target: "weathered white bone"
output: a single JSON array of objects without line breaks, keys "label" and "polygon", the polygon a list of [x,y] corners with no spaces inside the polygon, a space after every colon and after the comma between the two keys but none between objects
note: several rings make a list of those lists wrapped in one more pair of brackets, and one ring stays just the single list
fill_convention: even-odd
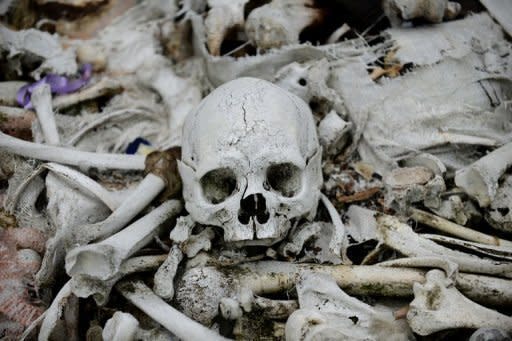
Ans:
[{"label": "weathered white bone", "polygon": [[299,42],[299,36],[303,29],[311,25],[321,17],[321,13],[318,9],[314,8],[314,2],[310,0],[295,1],[285,0],[275,0],[267,4],[253,10],[246,19],[245,30],[248,37],[251,42],[260,49],[264,50],[281,47],[285,45],[293,44]]},{"label": "weathered white bone", "polygon": [[57,163],[50,162],[41,166],[51,171],[68,182],[78,187],[83,191],[90,194],[100,200],[113,211],[121,205],[121,198],[117,196],[89,177],[78,171],[69,167]]},{"label": "weathered white bone", "polygon": [[316,213],[322,180],[320,165],[321,152],[311,111],[307,104],[296,96],[264,80],[252,78],[239,78],[217,88],[203,100],[196,111],[188,116],[184,126],[182,148],[182,161],[177,164],[183,181],[183,194],[187,209],[193,219],[201,224],[221,227],[224,231],[224,241],[229,242],[239,242],[266,245],[274,244],[285,237],[291,226],[291,220],[303,217],[311,220]]},{"label": "weathered white bone", "polygon": [[145,168],[144,163],[145,157],[137,155],[106,154],[100,153],[86,152],[74,149],[46,145],[28,142],[12,137],[0,132],[0,151],[4,151],[26,157],[49,161],[87,168],[94,167],[108,169],[123,169],[142,170]]},{"label": "weathered white bone", "polygon": [[460,271],[498,275],[512,278],[512,262],[500,261],[468,254],[439,245],[415,233],[409,225],[402,223],[395,217],[384,215],[377,216],[377,233],[379,241],[409,257],[431,257],[442,258],[458,264]]},{"label": "weathered white bone", "polygon": [[340,256],[343,260],[344,264],[352,264],[346,254],[346,250],[348,246],[348,237],[346,233],[345,227],[338,212],[327,196],[322,193],[320,197],[321,201],[327,209],[334,227],[334,229],[331,241],[329,243],[329,250],[333,253]]},{"label": "weathered white bone", "polygon": [[342,149],[345,145],[350,134],[348,134],[352,127],[352,124],[343,120],[333,109],[323,118],[318,127],[319,138],[320,142],[327,154],[332,155],[337,155]]},{"label": "weathered white bone", "polygon": [[184,315],[166,303],[159,297],[155,294],[142,281],[124,281],[116,284],[116,289],[126,298],[150,317],[179,338],[183,340],[226,340],[225,338],[217,334],[213,331]]},{"label": "weathered white bone", "polygon": [[169,117],[168,118],[169,139],[165,147],[181,145],[181,139],[184,122],[188,114],[195,109],[201,100],[202,96],[199,86],[191,79],[189,79],[177,76],[171,67],[166,64],[156,66],[154,61],[143,65],[137,73],[138,78],[147,86],[158,92],[166,106]]},{"label": "weathered white bone", "polygon": [[50,87],[48,84],[43,84],[35,88],[31,96],[31,101],[37,114],[38,120],[39,123],[43,132],[44,138],[46,143],[52,145],[60,145],[60,139],[56,123],[51,100],[52,99]]},{"label": "weathered white bone", "polygon": [[138,320],[131,314],[117,311],[114,314],[105,324],[102,334],[103,340],[116,341],[150,340],[167,340],[175,338],[172,334],[158,330],[147,330],[140,328]]},{"label": "weathered white bone", "polygon": [[98,243],[78,247],[70,251],[66,256],[66,272],[71,276],[82,274],[104,280],[108,279],[115,275],[119,270],[121,263],[131,255],[151,241],[159,232],[161,225],[178,214],[182,207],[181,202],[174,200],[169,200],[143,217],[116,234]]},{"label": "weathered white bone", "polygon": [[420,335],[428,335],[441,330],[456,328],[469,328],[492,327],[500,328],[507,331],[512,331],[512,318],[480,305],[470,300],[454,287],[441,271],[437,270],[431,270],[426,275],[426,282],[422,284],[418,283],[414,283],[414,291],[415,299],[411,302],[409,310],[407,314],[407,320],[414,332]]},{"label": "weathered white bone", "polygon": [[496,193],[498,186],[498,180],[512,164],[512,141],[497,149],[483,157],[479,160],[465,168],[458,171],[455,176],[455,181],[456,185],[464,189],[466,193],[477,200],[481,207],[485,207],[489,206]]},{"label": "weathered white bone", "polygon": [[423,237],[441,244],[452,245],[456,248],[460,250],[468,250],[468,252],[474,252],[490,256],[498,259],[512,261],[512,248],[507,247],[503,246],[497,246],[472,242],[465,240],[458,239],[442,235],[432,234],[422,234],[422,238]]},{"label": "weathered white bone", "polygon": [[98,221],[108,216],[109,210],[101,201],[85,192],[85,193],[51,171],[46,177],[46,188],[48,200],[48,204],[46,209],[48,218],[55,231],[54,235],[47,241],[42,265],[39,271],[36,275],[36,282],[40,285],[47,285],[54,282],[58,269],[62,268],[64,257],[69,245],[69,241],[75,229],[86,223]]},{"label": "weathered white bone", "polygon": [[174,296],[174,279],[176,275],[179,265],[183,258],[183,253],[177,245],[173,245],[167,257],[162,265],[158,269],[154,276],[154,285],[153,289],[155,293],[166,301],[170,301]]},{"label": "weathered white bone", "polygon": [[192,258],[196,256],[200,251],[209,251],[211,248],[211,241],[216,236],[212,228],[212,227],[207,227],[197,235],[191,235],[189,239],[180,245],[180,247],[185,254],[186,254],[188,258]]},{"label": "weathered white bone", "polygon": [[325,274],[311,273],[305,273],[297,284],[297,290],[300,308],[289,317],[286,324],[286,340],[344,339],[371,340],[391,339],[396,340],[408,340],[412,339],[412,333],[408,325],[403,321],[395,320],[391,309],[382,307],[378,309],[360,301],[348,295],[339,288],[333,278]]},{"label": "weathered white bone", "polygon": [[102,78],[100,81],[77,92],[69,94],[57,96],[53,99],[52,103],[54,109],[64,109],[77,104],[85,101],[94,99],[109,94],[114,94],[122,90],[122,87],[120,83],[110,78]]},{"label": "weathered white bone", "polygon": [[156,256],[142,256],[130,258],[123,262],[120,267],[118,272],[110,278],[105,280],[100,280],[94,277],[89,276],[85,274],[80,274],[72,277],[71,281],[71,288],[76,297],[85,298],[92,296],[98,305],[103,306],[108,302],[110,293],[113,287],[119,280],[128,275],[139,272],[143,272],[153,270],[158,268],[166,258],[166,255],[158,255]]},{"label": "weathered white bone", "polygon": [[3,38],[2,46],[2,50],[6,50],[9,59],[13,57],[29,56],[38,60],[42,61],[41,65],[31,73],[35,79],[39,79],[42,73],[50,72],[60,74],[72,75],[79,71],[73,49],[63,49],[59,37],[36,29],[18,30],[20,31],[11,30],[4,26],[0,26],[0,34]]},{"label": "weathered white bone", "polygon": [[210,9],[204,22],[206,34],[207,44],[210,54],[219,57],[221,45],[225,37],[230,30],[243,27],[245,21],[244,16],[244,10],[245,4],[250,0],[208,0],[208,5]]},{"label": "weathered white bone", "polygon": [[305,243],[311,238],[318,234],[321,230],[321,226],[317,222],[305,223],[299,226],[295,229],[290,232],[291,237],[289,242],[280,244],[280,252],[286,257],[293,257],[299,254],[302,250]]},{"label": "weathered white bone", "polygon": [[89,243],[91,241],[106,238],[119,231],[147,206],[165,187],[165,181],[159,176],[149,173],[113,212],[104,220],[98,223],[85,225],[79,230],[74,232],[73,243],[81,245]]},{"label": "weathered white bone", "polygon": [[[246,288],[250,290],[256,295],[273,294],[292,289],[301,275],[305,272],[310,271],[329,274],[335,278],[339,286],[351,294],[403,297],[411,295],[414,282],[425,282],[424,271],[401,268],[391,268],[371,266],[355,266],[339,265],[333,266],[306,264],[298,264],[270,261],[262,261],[227,267],[205,267],[199,266],[188,269],[178,283],[176,287],[176,299],[186,314],[206,325],[210,325],[217,314],[220,300],[225,297],[236,297],[239,288]],[[479,302],[496,305],[512,305],[512,285],[508,279],[461,273],[457,273],[455,285],[467,296]],[[488,295],[488,290],[492,290],[497,295]]]},{"label": "weathered white bone", "polygon": [[384,12],[391,22],[392,26],[399,26],[402,22],[402,20],[411,20],[417,18],[423,18],[433,23],[438,23],[442,22],[443,18],[450,19],[456,17],[461,10],[461,5],[453,1],[441,0],[384,0],[382,6]]},{"label": "weathered white bone", "polygon": [[471,241],[485,244],[494,245],[512,248],[512,242],[498,237],[482,233],[472,229],[459,225],[448,220],[415,208],[410,208],[411,218],[421,223],[425,224],[438,230],[449,234],[458,237]]},{"label": "weathered white bone", "polygon": [[486,212],[486,220],[495,228],[507,232],[512,232],[512,175],[506,175],[503,181],[497,191],[495,196]]},{"label": "weathered white bone", "polygon": [[[78,299],[73,295],[69,280],[60,290],[47,310],[40,329],[38,337],[38,341],[46,341],[54,339],[56,337],[65,337],[72,340],[78,338],[77,330],[73,330],[70,325],[67,324],[70,322],[78,322]],[[70,321],[74,319],[76,321]]]}]

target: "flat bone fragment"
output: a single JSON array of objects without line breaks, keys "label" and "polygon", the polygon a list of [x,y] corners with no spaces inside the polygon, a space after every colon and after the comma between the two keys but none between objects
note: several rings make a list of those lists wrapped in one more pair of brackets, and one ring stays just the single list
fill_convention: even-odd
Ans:
[{"label": "flat bone fragment", "polygon": [[116,289],[127,299],[133,304],[144,312],[150,317],[179,338],[185,341],[202,340],[226,340],[225,338],[188,317],[183,314],[169,305],[154,293],[142,281],[124,281],[116,284]]},{"label": "flat bone fragment", "polygon": [[45,143],[52,145],[60,145],[60,139],[54,114],[51,99],[52,99],[50,86],[47,84],[43,84],[34,89],[31,97],[31,101],[33,105],[37,115],[39,123],[43,132]]},{"label": "flat bone fragment", "polygon": [[10,136],[0,132],[0,150],[25,157],[77,166],[86,168],[95,167],[102,169],[115,169],[138,170],[143,170],[145,167],[144,162],[146,157],[138,155],[111,154],[103,153],[98,153],[81,151],[76,149],[45,145],[41,144],[24,141]]},{"label": "flat bone fragment", "polygon": [[285,45],[295,44],[299,43],[299,34],[306,28],[321,19],[322,14],[319,9],[314,8],[314,2],[310,0],[293,1],[287,0],[276,0],[255,9],[248,15],[245,25],[245,31],[250,41],[258,48],[264,50],[281,47]]},{"label": "flat bone fragment", "polygon": [[473,302],[465,296],[454,286],[450,286],[450,282],[440,270],[431,270],[426,275],[426,282],[422,284],[418,283],[414,283],[414,291],[415,299],[411,302],[407,316],[407,320],[414,332],[422,336],[427,335],[443,330],[457,328],[470,328],[493,327],[502,329],[509,332],[512,331],[512,317],[507,316]]},{"label": "flat bone fragment", "polygon": [[[206,325],[210,325],[218,312],[218,306],[222,298],[235,296],[240,288],[245,288],[252,291],[256,295],[274,294],[291,290],[296,284],[300,276],[306,272],[310,271],[328,274],[333,277],[341,288],[354,295],[370,295],[400,297],[405,297],[412,294],[412,287],[415,282],[424,283],[424,271],[402,268],[391,268],[371,266],[364,266],[299,264],[271,261],[261,261],[234,266],[220,267],[195,267],[187,270],[176,286],[176,300],[182,307],[186,314]],[[512,305],[512,285],[510,280],[494,277],[459,273],[455,277],[455,285],[460,288],[465,295],[479,302],[496,305]],[[488,295],[489,290],[496,292],[496,295]]]},{"label": "flat bone fragment", "polygon": [[512,22],[509,20],[512,16],[512,3],[507,0],[479,0],[487,9],[493,18],[494,18],[498,21],[507,33],[512,37]]},{"label": "flat bone fragment", "polygon": [[230,30],[243,28],[245,20],[244,15],[244,7],[249,0],[207,0],[210,9],[207,14],[206,18],[204,22],[206,34],[207,44],[210,54],[214,56],[219,56],[222,43]]},{"label": "flat bone fragment", "polygon": [[492,235],[485,234],[450,221],[425,211],[414,208],[410,208],[411,218],[419,222],[427,225],[433,228],[448,234],[471,241],[485,244],[494,245],[512,248],[512,241],[502,239]]},{"label": "flat bone fragment", "polygon": [[396,217],[384,215],[377,216],[377,234],[380,241],[390,247],[409,257],[439,257],[454,263],[458,264],[460,271],[475,273],[498,275],[512,278],[512,263],[503,261],[497,261],[490,258],[485,258],[465,253],[442,246],[415,233],[410,226],[399,221]]},{"label": "flat bone fragment", "polygon": [[512,175],[506,175],[500,186],[497,190],[494,198],[486,212],[486,219],[489,224],[495,228],[507,232],[512,232]]},{"label": "flat bone fragment", "polygon": [[511,141],[483,157],[479,160],[465,168],[458,170],[455,176],[455,184],[465,190],[467,194],[476,199],[481,207],[486,207],[490,205],[497,192],[499,179],[512,164],[512,143]]},{"label": "flat bone fragment", "polygon": [[181,202],[174,200],[169,200],[121,231],[98,243],[78,247],[68,252],[66,256],[66,272],[71,276],[82,274],[104,280],[108,279],[115,275],[119,270],[121,263],[134,253],[147,244],[158,234],[162,224],[174,217],[181,211],[182,207]]},{"label": "flat bone fragment", "polygon": [[139,322],[133,315],[119,311],[116,311],[112,317],[106,322],[102,332],[102,336],[104,340],[115,341],[131,341],[135,340],[137,332],[139,328]]},{"label": "flat bone fragment", "polygon": [[400,26],[403,20],[408,21],[418,18],[423,18],[432,23],[438,23],[442,22],[443,18],[448,19],[452,19],[456,17],[461,10],[461,5],[456,2],[444,0],[384,0],[382,6],[384,12],[393,26]]},{"label": "flat bone fragment", "polygon": [[412,339],[412,333],[408,325],[403,321],[395,320],[391,309],[383,307],[373,307],[348,295],[338,287],[334,279],[325,274],[311,272],[304,274],[297,284],[297,291],[300,305],[300,309],[292,313],[286,324],[286,340],[321,340],[325,339],[334,340],[350,339],[357,340],[381,340],[385,339],[406,341]]},{"label": "flat bone fragment", "polygon": [[11,30],[1,24],[0,29],[0,35],[3,39],[0,45],[0,50],[7,50],[7,59],[14,58],[21,56],[26,56],[35,57],[43,62],[37,69],[32,72],[33,77],[38,79],[42,73],[50,72],[58,74],[73,75],[77,73],[78,69],[74,53],[71,48],[64,50],[57,34],[52,35],[36,29],[30,29],[17,31]]},{"label": "flat bone fragment", "polygon": [[14,107],[19,105],[17,102],[17,93],[20,88],[27,84],[27,82],[19,81],[5,81],[0,83],[0,105],[5,106],[12,106]]}]

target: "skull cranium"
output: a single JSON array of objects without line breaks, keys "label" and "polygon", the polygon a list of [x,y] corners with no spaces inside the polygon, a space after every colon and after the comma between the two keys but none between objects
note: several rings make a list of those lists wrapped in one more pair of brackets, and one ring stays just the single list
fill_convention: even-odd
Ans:
[{"label": "skull cranium", "polygon": [[183,193],[187,209],[194,220],[202,224],[217,226],[223,229],[225,242],[242,242],[253,245],[270,245],[284,238],[291,226],[291,220],[303,217],[310,219],[315,215],[322,181],[321,166],[321,151],[311,110],[303,100],[269,82],[253,78],[241,78],[222,85],[206,97],[195,112],[189,115],[185,123],[182,144],[182,160],[178,167],[183,180]]}]

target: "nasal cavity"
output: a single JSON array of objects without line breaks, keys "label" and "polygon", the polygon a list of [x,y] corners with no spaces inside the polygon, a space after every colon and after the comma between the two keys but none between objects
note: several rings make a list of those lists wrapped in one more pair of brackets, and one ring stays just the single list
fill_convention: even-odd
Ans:
[{"label": "nasal cavity", "polygon": [[243,199],[242,198],[240,209],[238,215],[238,219],[242,224],[247,225],[249,222],[251,217],[254,217],[260,224],[264,224],[268,221],[270,216],[268,211],[266,207],[266,201],[263,195],[259,193],[250,195]]}]

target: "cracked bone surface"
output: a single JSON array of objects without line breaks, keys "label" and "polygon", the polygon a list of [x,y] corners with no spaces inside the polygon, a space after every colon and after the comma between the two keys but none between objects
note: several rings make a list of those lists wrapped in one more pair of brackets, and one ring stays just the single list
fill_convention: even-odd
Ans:
[{"label": "cracked bone surface", "polygon": [[[341,288],[354,295],[369,295],[403,297],[413,295],[413,284],[417,282],[421,283],[425,281],[425,271],[400,268],[391,268],[372,266],[362,266],[297,264],[273,261],[261,261],[234,266],[218,267],[197,267],[188,269],[177,283],[175,299],[181,307],[185,314],[206,325],[210,325],[217,314],[221,300],[226,297],[235,297],[241,287],[250,290],[256,295],[273,294],[292,289],[301,275],[307,272],[312,272],[326,273],[333,277]],[[459,273],[455,276],[455,285],[466,295],[476,301],[496,305],[512,305],[512,284],[510,280],[494,277]],[[493,295],[488,294],[493,291]]]},{"label": "cracked bone surface", "polygon": [[407,319],[412,329],[419,335],[428,335],[441,330],[456,328],[470,328],[493,327],[502,329],[509,332],[512,332],[512,317],[507,316],[496,311],[484,307],[470,300],[454,287],[441,271],[437,270],[431,270],[426,275],[426,282],[422,284],[416,282],[413,287],[415,298],[411,303],[407,315]]},{"label": "cracked bone surface", "polygon": [[122,262],[152,240],[154,236],[158,235],[160,229],[163,224],[178,214],[181,210],[182,206],[180,202],[176,200],[169,200],[121,231],[98,243],[77,247],[68,252],[66,256],[66,271],[70,276],[81,275],[87,275],[91,277],[106,280],[112,277],[118,272]]},{"label": "cracked bone surface", "polygon": [[290,220],[303,218],[312,219],[316,213],[322,180],[321,167],[321,152],[311,111],[308,105],[296,96],[266,81],[253,78],[239,78],[217,88],[204,99],[196,110],[187,117],[183,131],[182,160],[178,164],[183,183],[183,194],[187,209],[194,221],[223,228],[225,242],[242,242],[255,245],[271,245],[285,237],[291,226]]},{"label": "cracked bone surface", "polygon": [[44,138],[46,143],[52,145],[60,145],[60,139],[58,131],[52,106],[51,95],[51,90],[49,84],[42,84],[34,90],[31,97],[31,101],[36,111],[39,123],[43,132]]}]

